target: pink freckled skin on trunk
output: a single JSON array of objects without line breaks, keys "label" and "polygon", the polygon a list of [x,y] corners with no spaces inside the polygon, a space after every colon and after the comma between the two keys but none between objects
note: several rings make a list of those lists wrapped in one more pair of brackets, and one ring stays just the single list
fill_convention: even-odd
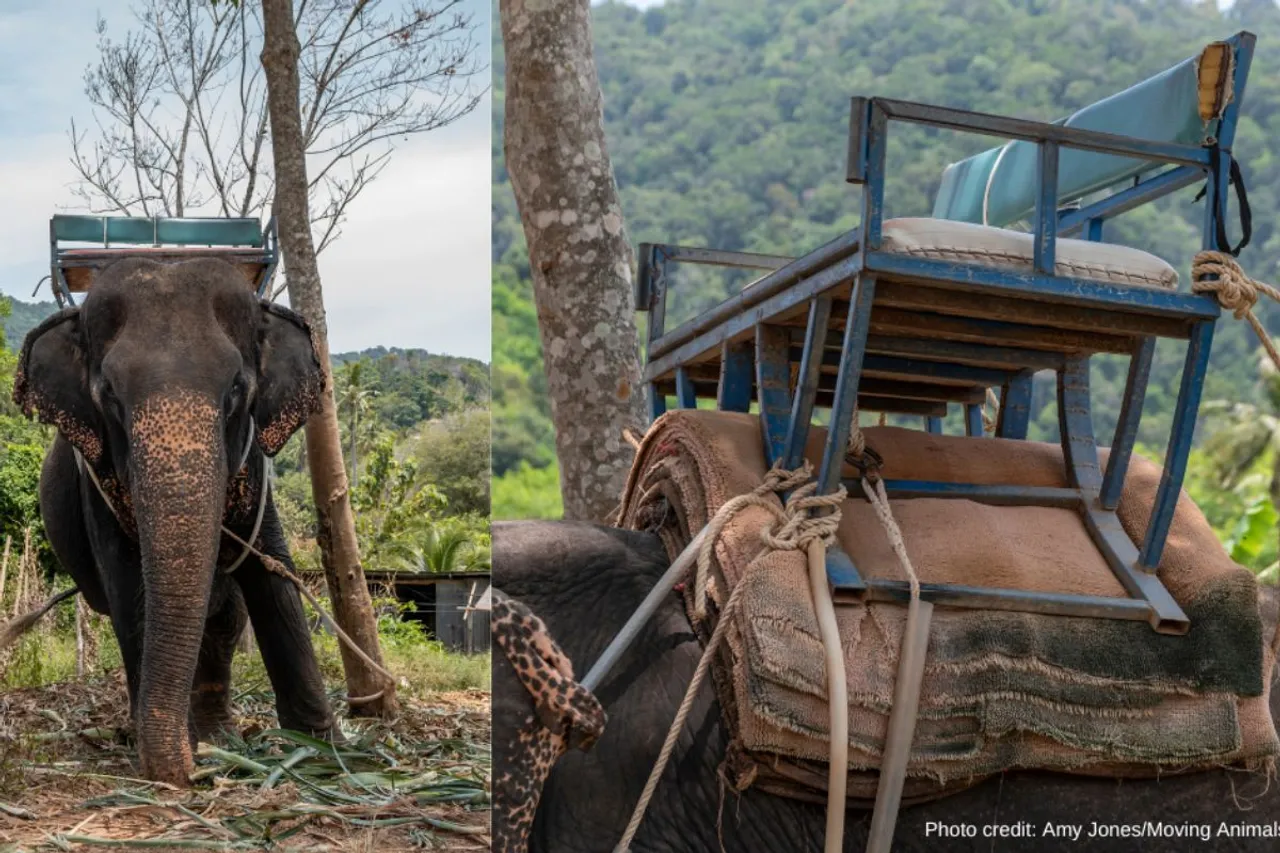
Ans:
[{"label": "pink freckled skin on trunk", "polygon": [[203,634],[226,487],[219,410],[210,400],[186,390],[156,394],[134,410],[132,422],[131,473],[145,584],[145,622],[138,715],[138,747],[142,773],[148,778],[186,786],[193,766],[187,727],[191,688]]}]

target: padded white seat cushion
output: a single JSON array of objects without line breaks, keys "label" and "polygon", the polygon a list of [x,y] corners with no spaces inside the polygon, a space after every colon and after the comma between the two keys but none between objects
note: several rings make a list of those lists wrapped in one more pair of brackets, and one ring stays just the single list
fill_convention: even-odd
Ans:
[{"label": "padded white seat cushion", "polygon": [[[898,218],[885,221],[882,226],[882,247],[884,251],[926,258],[999,267],[1030,272],[1033,267],[1033,238],[1031,234],[964,222],[930,218]],[[1096,280],[1113,284],[1176,289],[1179,279],[1177,271],[1162,259],[1147,252],[1119,245],[1064,238],[1056,240],[1056,275]]]}]

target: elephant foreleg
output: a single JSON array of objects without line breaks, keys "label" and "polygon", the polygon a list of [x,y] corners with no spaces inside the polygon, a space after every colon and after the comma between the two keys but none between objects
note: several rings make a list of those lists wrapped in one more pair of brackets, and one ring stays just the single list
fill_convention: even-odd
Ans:
[{"label": "elephant foreleg", "polygon": [[191,722],[194,733],[199,739],[207,740],[232,726],[230,694],[231,670],[236,643],[247,623],[247,613],[239,587],[233,583],[227,582],[216,588],[207,622],[193,682],[191,700]]},{"label": "elephant foreleg", "polygon": [[59,435],[55,440],[43,463],[39,487],[40,510],[48,541],[61,567],[72,578],[88,606],[102,614],[109,613],[109,604],[92,549],[86,524],[84,501],[80,480],[71,445]]},{"label": "elephant foreleg", "polygon": [[[282,727],[323,736],[335,734],[334,718],[326,694],[299,593],[291,582],[267,570],[256,556],[251,555],[235,573],[247,607],[257,643],[276,695],[278,720]],[[294,570],[274,508],[269,503],[263,524],[261,540],[262,550]]]},{"label": "elephant foreleg", "polygon": [[131,719],[135,720],[140,689],[145,617],[144,594],[140,556],[136,544],[128,538],[110,512],[96,495],[86,495],[83,501],[85,526],[92,550],[111,622],[120,649],[126,676],[130,705]]}]

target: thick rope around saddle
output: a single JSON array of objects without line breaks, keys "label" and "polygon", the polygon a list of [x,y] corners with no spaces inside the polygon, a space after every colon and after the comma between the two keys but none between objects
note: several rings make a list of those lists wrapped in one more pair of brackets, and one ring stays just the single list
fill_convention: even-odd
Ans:
[{"label": "thick rope around saddle", "polygon": [[1227,252],[1206,250],[1198,253],[1192,262],[1192,293],[1212,293],[1222,308],[1232,311],[1236,319],[1247,319],[1276,368],[1280,370],[1280,353],[1253,311],[1260,294],[1280,303],[1280,289],[1251,278],[1245,273],[1234,256]]},{"label": "thick rope around saddle", "polygon": [[[845,496],[843,487],[831,495],[815,496],[816,483],[812,482],[812,467],[807,461],[794,471],[788,471],[777,465],[766,474],[764,480],[750,492],[727,501],[706,526],[698,556],[694,608],[704,614],[710,560],[717,537],[731,518],[749,506],[758,506],[774,514],[777,527],[763,530],[761,536],[767,547],[778,550],[807,550],[824,554],[826,546],[834,542],[840,518],[839,507]],[[747,585],[740,579],[725,604],[675,716],[631,818],[614,853],[627,853],[672,753],[697,694],[736,611]],[[794,488],[781,510],[767,498],[770,492],[783,492]],[[833,512],[819,517],[809,517],[810,510],[818,507],[829,507]],[[843,661],[841,657],[838,675],[843,682]]]},{"label": "thick rope around saddle", "polygon": [[[830,717],[827,816],[824,850],[829,853],[842,851],[848,764],[848,701],[844,658],[825,566],[826,547],[834,543],[841,517],[840,506],[847,495],[843,486],[831,494],[819,495],[808,461],[792,472],[775,465],[753,491],[725,502],[704,528],[698,554],[694,598],[694,618],[705,619],[711,557],[721,532],[734,515],[752,505],[774,514],[774,525],[764,529],[760,536],[769,550],[806,550],[811,591],[826,660]],[[911,592],[905,641],[869,846],[871,853],[887,853],[892,837],[918,705],[931,605],[920,600],[920,584],[889,506],[887,493],[878,473],[879,457],[868,448],[854,411],[847,450],[848,458],[863,470],[862,485],[907,576]],[[715,656],[748,585],[740,578],[720,614],[615,853],[627,853]],[[790,492],[780,510],[767,495]]]}]

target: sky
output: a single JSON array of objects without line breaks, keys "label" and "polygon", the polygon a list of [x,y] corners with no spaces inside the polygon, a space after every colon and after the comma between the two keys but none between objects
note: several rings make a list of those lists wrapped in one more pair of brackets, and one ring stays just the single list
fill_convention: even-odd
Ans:
[{"label": "sky", "polygon": [[[412,348],[489,360],[491,349],[490,290],[490,100],[487,94],[477,109],[454,124],[400,143],[386,171],[354,201],[342,237],[319,257],[332,352],[344,352],[378,346]],[[0,5],[0,245],[0,292],[29,301],[37,281],[49,272],[48,220],[56,212],[83,212],[83,203],[72,194],[74,175],[69,160],[69,123],[88,124],[92,113],[81,82],[84,69],[96,60],[96,20],[101,14],[113,35],[121,38],[132,22],[131,0],[5,0]],[[490,5],[488,0],[464,0],[478,26],[474,36],[483,66],[490,65]],[[46,283],[37,299],[52,299]],[[487,69],[479,84],[488,87]]]}]

